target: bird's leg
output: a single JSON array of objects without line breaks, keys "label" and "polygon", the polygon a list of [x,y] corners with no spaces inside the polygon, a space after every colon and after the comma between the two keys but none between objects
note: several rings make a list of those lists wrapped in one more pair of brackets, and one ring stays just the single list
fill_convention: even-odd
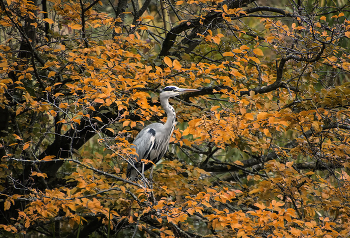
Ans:
[{"label": "bird's leg", "polygon": [[143,162],[142,165],[142,170],[141,168],[142,179],[144,182],[144,186],[146,187],[147,182],[145,177],[144,174],[144,168],[145,164]]},{"label": "bird's leg", "polygon": [[149,178],[151,182],[153,179],[153,172],[154,166],[152,166],[151,169]]},{"label": "bird's leg", "polygon": [[153,187],[153,170],[155,166],[152,166],[151,169],[149,179],[150,189],[154,188]]}]

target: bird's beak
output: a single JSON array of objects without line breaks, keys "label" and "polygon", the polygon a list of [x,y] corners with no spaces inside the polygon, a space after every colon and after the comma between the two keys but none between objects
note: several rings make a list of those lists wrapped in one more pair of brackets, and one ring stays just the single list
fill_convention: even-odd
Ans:
[{"label": "bird's beak", "polygon": [[193,89],[179,88],[178,91],[179,92],[181,93],[194,92],[200,91],[201,90]]}]

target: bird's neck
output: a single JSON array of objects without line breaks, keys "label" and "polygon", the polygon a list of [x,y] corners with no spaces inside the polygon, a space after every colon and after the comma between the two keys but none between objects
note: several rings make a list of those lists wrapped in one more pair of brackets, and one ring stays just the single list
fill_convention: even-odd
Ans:
[{"label": "bird's neck", "polygon": [[169,104],[168,99],[169,98],[165,98],[167,99],[161,100],[161,104],[165,111],[167,115],[167,120],[165,124],[164,125],[166,129],[170,129],[172,132],[173,127],[175,126],[176,118],[176,114],[174,108]]}]

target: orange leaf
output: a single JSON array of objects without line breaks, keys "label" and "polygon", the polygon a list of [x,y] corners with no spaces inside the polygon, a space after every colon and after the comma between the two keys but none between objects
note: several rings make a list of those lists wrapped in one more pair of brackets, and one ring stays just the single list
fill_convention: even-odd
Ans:
[{"label": "orange leaf", "polygon": [[11,206],[11,202],[8,200],[7,199],[4,203],[4,208],[5,212],[7,209],[8,211]]},{"label": "orange leaf", "polygon": [[215,111],[219,108],[221,107],[219,106],[214,106],[209,110],[214,111]]},{"label": "orange leaf", "polygon": [[141,18],[145,19],[154,20],[154,17],[149,15]]},{"label": "orange leaf", "polygon": [[129,125],[130,123],[130,121],[124,121],[123,123],[123,127],[125,127]]},{"label": "orange leaf", "polygon": [[46,173],[40,173],[33,171],[35,172],[32,172],[31,176],[36,176],[40,177],[47,178],[47,177]]},{"label": "orange leaf", "polygon": [[246,50],[250,49],[248,46],[244,45],[243,45],[239,48],[242,50]]},{"label": "orange leaf", "polygon": [[48,75],[49,78],[55,76],[56,72],[54,71],[50,71],[50,73]]},{"label": "orange leaf", "polygon": [[258,207],[262,210],[263,210],[267,207],[263,204],[255,203],[254,205]]},{"label": "orange leaf", "polygon": [[224,51],[223,56],[233,56],[235,55],[231,52],[225,52]]},{"label": "orange leaf", "polygon": [[45,18],[42,20],[50,24],[53,24],[55,22],[53,20],[48,18]]},{"label": "orange leaf", "polygon": [[70,27],[70,28],[75,30],[79,30],[83,27],[79,24],[73,24],[68,26]]},{"label": "orange leaf", "polygon": [[242,53],[242,50],[238,49],[233,49],[232,51],[235,53]]},{"label": "orange leaf", "polygon": [[263,129],[264,134],[269,137],[271,136],[271,135],[268,129]]},{"label": "orange leaf", "polygon": [[30,143],[25,143],[23,147],[23,150],[26,150],[30,145]]},{"label": "orange leaf", "polygon": [[16,140],[22,140],[18,135],[14,134],[12,135],[14,136]]},{"label": "orange leaf", "polygon": [[99,117],[92,117],[95,119],[101,122],[103,122],[101,118]]},{"label": "orange leaf", "polygon": [[169,57],[165,56],[164,58],[164,62],[170,67],[172,67],[173,64],[172,63],[171,59]]},{"label": "orange leaf", "polygon": [[106,128],[106,130],[108,130],[112,132],[113,134],[114,132],[115,131],[111,128]]},{"label": "orange leaf", "polygon": [[131,129],[132,128],[136,127],[136,122],[134,121],[132,121],[130,125]]},{"label": "orange leaf", "polygon": [[46,161],[50,161],[56,156],[52,155],[48,155],[50,156],[46,156],[41,160]]},{"label": "orange leaf", "polygon": [[247,113],[244,115],[244,119],[245,118],[249,120],[254,120],[254,115],[251,113]]},{"label": "orange leaf", "polygon": [[179,70],[182,68],[182,67],[178,60],[174,60],[173,63],[173,65],[174,69]]},{"label": "orange leaf", "polygon": [[255,63],[260,64],[260,60],[258,58],[254,57],[247,57],[250,59],[255,62]]},{"label": "orange leaf", "polygon": [[258,48],[256,48],[252,51],[258,56],[263,56],[264,55],[262,50]]},{"label": "orange leaf", "polygon": [[267,118],[268,114],[267,112],[261,112],[257,115],[257,119],[260,120],[262,120],[266,118]]},{"label": "orange leaf", "polygon": [[94,100],[94,102],[103,104],[104,102],[104,100],[100,98],[98,98]]}]

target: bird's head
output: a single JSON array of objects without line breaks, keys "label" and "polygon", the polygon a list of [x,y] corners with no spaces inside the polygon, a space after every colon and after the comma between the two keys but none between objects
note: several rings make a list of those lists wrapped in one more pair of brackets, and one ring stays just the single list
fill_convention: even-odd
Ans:
[{"label": "bird's head", "polygon": [[163,88],[160,94],[161,97],[166,97],[168,98],[180,95],[181,94],[189,92],[195,92],[200,90],[194,89],[189,89],[181,88],[174,86],[165,86],[167,87]]}]

